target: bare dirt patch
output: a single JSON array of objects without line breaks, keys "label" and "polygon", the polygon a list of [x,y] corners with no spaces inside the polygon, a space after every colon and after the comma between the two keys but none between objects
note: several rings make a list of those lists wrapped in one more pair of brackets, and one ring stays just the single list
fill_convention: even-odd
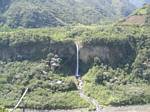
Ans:
[{"label": "bare dirt patch", "polygon": [[146,20],[146,17],[148,16],[144,15],[133,15],[135,16],[130,16],[121,24],[125,25],[129,25],[131,24],[138,25],[144,25]]}]

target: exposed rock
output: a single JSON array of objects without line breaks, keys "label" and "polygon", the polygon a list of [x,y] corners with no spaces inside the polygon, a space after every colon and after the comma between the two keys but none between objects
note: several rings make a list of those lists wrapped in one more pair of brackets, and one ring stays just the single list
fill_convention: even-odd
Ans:
[{"label": "exposed rock", "polygon": [[[108,43],[103,42],[105,43],[103,43],[99,41],[99,42],[95,40],[95,43],[93,44],[87,44],[83,45],[83,46],[80,50],[80,59],[82,62],[88,64],[86,63],[93,62],[95,57],[98,57],[102,63],[110,65],[116,67],[121,64],[123,64],[127,63],[134,54],[134,51],[128,42],[128,41],[121,42],[121,41],[117,43],[112,43],[114,42]],[[92,41],[91,43],[93,43]]]},{"label": "exposed rock", "polygon": [[[43,59],[46,60],[48,55],[52,54],[48,60],[49,65],[54,69],[58,67],[59,67],[60,71],[62,71],[68,74],[73,74],[75,73],[76,61],[76,50],[75,43],[72,41],[56,42],[55,40],[52,44],[50,40],[45,40],[43,41],[33,42],[31,41],[27,42],[23,42],[12,45],[10,44],[4,46],[6,47],[0,45],[0,60],[7,61],[13,61],[18,60],[16,61],[30,60],[34,61]],[[102,63],[116,67],[120,65],[123,65],[131,61],[134,57],[134,51],[128,42],[123,40],[124,41],[106,43],[101,41],[94,40],[90,42],[82,45],[81,44],[80,53],[80,72],[87,71],[90,64],[91,66],[94,61],[96,56],[99,60],[99,63]],[[61,64],[60,62],[61,59]],[[84,69],[86,70],[81,70]]]}]

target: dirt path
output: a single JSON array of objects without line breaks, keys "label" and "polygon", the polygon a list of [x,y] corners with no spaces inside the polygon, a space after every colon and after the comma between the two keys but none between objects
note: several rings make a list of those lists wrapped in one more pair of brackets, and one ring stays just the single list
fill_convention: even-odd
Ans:
[{"label": "dirt path", "polygon": [[84,99],[95,106],[96,107],[96,111],[94,112],[103,112],[103,111],[98,102],[93,98],[89,97],[86,95],[85,94],[82,89],[83,87],[83,83],[82,79],[78,79],[79,84],[78,87],[80,97]]},{"label": "dirt path", "polygon": [[150,112],[150,105],[137,105],[133,106],[129,106],[115,107],[108,107],[104,108],[104,112]]},{"label": "dirt path", "polygon": [[[150,112],[150,104],[146,105],[138,105],[126,106],[114,107],[110,107],[102,108],[99,104],[96,99],[89,97],[86,95],[85,94],[82,88],[83,88],[83,80],[79,78],[78,81],[79,82],[78,87],[80,97],[84,99],[88,102],[92,104],[96,107],[96,111],[93,112]],[[81,112],[81,111],[78,110],[77,112]],[[83,111],[83,112],[87,112],[88,111]]]}]

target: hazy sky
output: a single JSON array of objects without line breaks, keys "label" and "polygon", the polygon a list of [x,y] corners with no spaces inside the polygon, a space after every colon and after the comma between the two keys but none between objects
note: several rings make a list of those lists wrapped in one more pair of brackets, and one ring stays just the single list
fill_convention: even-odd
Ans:
[{"label": "hazy sky", "polygon": [[147,2],[148,3],[150,3],[150,0],[131,0],[129,1],[138,7],[141,7],[143,4]]}]

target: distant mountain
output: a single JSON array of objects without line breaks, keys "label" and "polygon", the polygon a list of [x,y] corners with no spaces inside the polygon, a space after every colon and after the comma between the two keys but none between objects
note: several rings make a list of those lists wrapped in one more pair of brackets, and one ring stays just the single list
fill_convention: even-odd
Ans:
[{"label": "distant mountain", "polygon": [[135,8],[129,1],[130,0],[1,0],[0,3],[0,24],[5,24],[13,28],[20,27],[34,28],[52,26],[57,26],[76,23],[87,24],[99,23],[101,21],[105,19],[110,19],[112,20],[120,17],[129,15]]}]

